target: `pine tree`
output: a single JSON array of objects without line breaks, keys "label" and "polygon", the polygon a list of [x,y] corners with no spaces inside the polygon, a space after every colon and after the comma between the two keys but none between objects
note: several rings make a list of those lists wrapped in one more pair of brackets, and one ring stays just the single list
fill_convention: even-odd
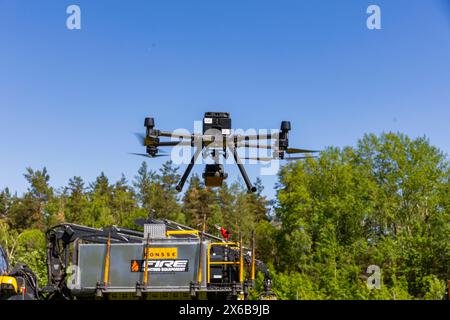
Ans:
[{"label": "pine tree", "polygon": [[191,176],[189,181],[189,185],[184,195],[183,200],[183,212],[185,216],[186,222],[191,227],[200,229],[202,228],[203,218],[207,213],[205,209],[206,204],[201,201],[205,200],[201,193],[204,193],[204,189],[198,176],[195,174]]},{"label": "pine tree", "polygon": [[11,201],[12,201],[10,192],[8,188],[6,188],[0,192],[0,219],[6,219],[8,215],[9,209],[11,205]]},{"label": "pine tree", "polygon": [[111,206],[113,215],[115,219],[115,224],[120,225],[124,225],[128,218],[128,217],[133,215],[137,205],[134,190],[129,186],[127,181],[123,173],[120,180],[115,183],[113,190],[113,194]]},{"label": "pine tree", "polygon": [[148,164],[144,161],[141,165],[135,178],[133,185],[135,188],[138,200],[142,207],[148,212],[150,211],[151,207],[152,190],[152,186],[156,181],[156,173],[148,169]]},{"label": "pine tree", "polygon": [[111,207],[112,199],[112,193],[113,187],[109,184],[109,180],[102,171],[100,175],[96,178],[95,182],[90,184],[90,191],[88,195],[89,199],[89,203],[86,217],[87,217],[86,221],[89,226],[98,227],[102,227],[115,224],[115,221],[113,216]]},{"label": "pine tree", "polygon": [[49,221],[51,218],[46,210],[46,206],[53,197],[53,189],[49,185],[50,176],[49,176],[45,167],[41,170],[34,171],[32,168],[27,168],[24,176],[30,185],[26,194],[21,198],[17,198],[12,205],[9,215],[9,219],[12,225],[21,230],[29,228],[37,228],[43,230],[47,226]]},{"label": "pine tree", "polygon": [[102,196],[108,198],[111,196],[112,187],[110,186],[109,181],[104,172],[101,172],[100,176],[97,177],[95,182],[91,184],[91,188],[93,193],[99,196]]},{"label": "pine tree", "polygon": [[215,234],[217,231],[215,225],[224,226],[223,213],[222,215],[223,206],[221,203],[216,190],[212,188],[207,188],[197,175],[194,174],[189,181],[189,186],[184,195],[183,200],[183,212],[186,218],[186,222],[193,228],[202,229],[204,220],[205,219],[206,224],[205,228],[207,232]]},{"label": "pine tree", "polygon": [[67,203],[65,213],[65,220],[68,222],[80,224],[85,224],[89,223],[89,219],[86,218],[87,212],[88,200],[85,194],[86,189],[84,182],[81,177],[75,176],[69,180],[68,186],[65,190],[65,193],[68,193],[67,198]]}]

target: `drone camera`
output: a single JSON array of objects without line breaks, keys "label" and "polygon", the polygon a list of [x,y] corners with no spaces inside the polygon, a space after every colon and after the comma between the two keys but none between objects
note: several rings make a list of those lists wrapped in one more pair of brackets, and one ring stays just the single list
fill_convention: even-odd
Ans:
[{"label": "drone camera", "polygon": [[231,121],[230,114],[226,112],[206,112],[204,116],[203,123],[203,134],[205,134],[208,130],[213,129],[220,131],[223,135],[227,135],[231,134]]},{"label": "drone camera", "polygon": [[228,176],[228,174],[224,172],[224,169],[222,164],[207,164],[204,171],[203,176],[205,183],[206,186],[211,187],[218,187],[222,186],[223,180],[225,180]]}]

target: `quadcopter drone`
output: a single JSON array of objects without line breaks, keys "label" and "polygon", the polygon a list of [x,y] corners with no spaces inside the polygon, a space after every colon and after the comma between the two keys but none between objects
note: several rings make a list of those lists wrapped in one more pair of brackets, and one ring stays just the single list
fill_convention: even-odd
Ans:
[{"label": "quadcopter drone", "polygon": [[[252,148],[272,150],[272,157],[245,157],[241,159],[261,161],[286,160],[296,160],[310,158],[314,158],[310,156],[285,157],[285,154],[311,154],[319,151],[305,149],[289,148],[289,132],[291,129],[291,125],[289,121],[281,121],[280,132],[265,134],[245,135],[231,134],[231,121],[230,114],[226,112],[206,112],[203,119],[203,127],[202,134],[195,133],[191,134],[181,134],[155,129],[155,123],[154,118],[145,118],[144,125],[146,129],[146,135],[137,134],[142,145],[146,147],[146,153],[132,153],[136,155],[152,158],[168,155],[159,153],[159,147],[188,146],[196,149],[189,163],[176,188],[180,193],[198,157],[202,154],[204,158],[210,157],[214,160],[214,164],[206,164],[203,176],[205,182],[205,186],[212,187],[220,187],[228,175],[224,170],[223,166],[219,161],[222,155],[226,160],[229,151],[231,153],[243,178],[249,192],[256,192],[256,187],[253,186],[247,174],[244,166],[238,153],[238,148]],[[179,141],[161,141],[159,137],[165,137],[175,139]],[[259,144],[259,140],[274,141],[274,144]],[[252,141],[257,141],[257,143],[249,143]]]}]

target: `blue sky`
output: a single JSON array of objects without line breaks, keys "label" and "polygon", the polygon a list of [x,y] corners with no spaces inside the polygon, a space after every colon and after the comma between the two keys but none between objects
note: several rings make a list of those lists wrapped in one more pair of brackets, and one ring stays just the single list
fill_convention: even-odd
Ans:
[{"label": "blue sky", "polygon": [[[46,166],[51,176],[51,184],[57,187],[65,185],[70,177],[78,175],[91,182],[103,170],[114,182],[123,173],[131,180],[142,160],[126,153],[142,151],[132,133],[143,131],[143,117],[153,114],[159,127],[166,129],[192,128],[194,120],[200,120],[205,111],[229,111],[233,116],[233,126],[240,128],[278,128],[281,120],[292,120],[291,145],[319,149],[332,145],[337,146],[353,145],[365,133],[380,133],[384,131],[401,131],[413,137],[425,135],[444,152],[450,153],[450,5],[443,0],[408,1],[404,0],[374,1],[315,0],[269,1],[254,0],[78,1],[0,1],[0,188],[8,187],[21,193],[28,187],[23,176],[26,166],[38,169]],[[379,4],[382,14],[382,30],[371,31],[366,28],[366,9],[371,4]],[[80,5],[82,30],[66,29],[66,7],[72,4]],[[268,197],[273,197],[276,176],[263,177]],[[248,167],[251,179],[255,180],[260,168],[253,165]],[[149,160],[151,167],[158,170],[163,160]],[[236,167],[228,166],[231,181],[237,177]]]}]

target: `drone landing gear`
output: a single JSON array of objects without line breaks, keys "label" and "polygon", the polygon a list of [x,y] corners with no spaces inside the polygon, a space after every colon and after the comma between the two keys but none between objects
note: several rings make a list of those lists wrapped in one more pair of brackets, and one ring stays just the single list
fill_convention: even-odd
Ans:
[{"label": "drone landing gear", "polygon": [[236,163],[242,176],[247,187],[249,193],[252,193],[257,191],[256,187],[253,186],[247,174],[244,166],[237,152],[237,149],[233,147],[232,150],[233,156]]},{"label": "drone landing gear", "polygon": [[176,190],[180,192],[181,192],[186,181],[197,159],[201,153],[203,149],[204,148],[198,147],[195,152],[192,158],[181,179],[176,187]]},{"label": "drone landing gear", "polygon": [[[224,171],[222,165],[215,163],[217,164],[207,165],[205,171],[203,175],[205,181],[205,185],[213,187],[217,186],[221,186],[223,181],[227,178],[227,174]],[[244,166],[237,152],[237,149],[233,147],[232,150],[232,154],[247,187],[249,193],[255,192],[258,190],[252,184],[247,174]],[[188,166],[182,176],[176,188],[177,191],[181,192],[187,179],[191,172],[196,161],[202,152],[203,148],[198,147],[195,152]]]}]

